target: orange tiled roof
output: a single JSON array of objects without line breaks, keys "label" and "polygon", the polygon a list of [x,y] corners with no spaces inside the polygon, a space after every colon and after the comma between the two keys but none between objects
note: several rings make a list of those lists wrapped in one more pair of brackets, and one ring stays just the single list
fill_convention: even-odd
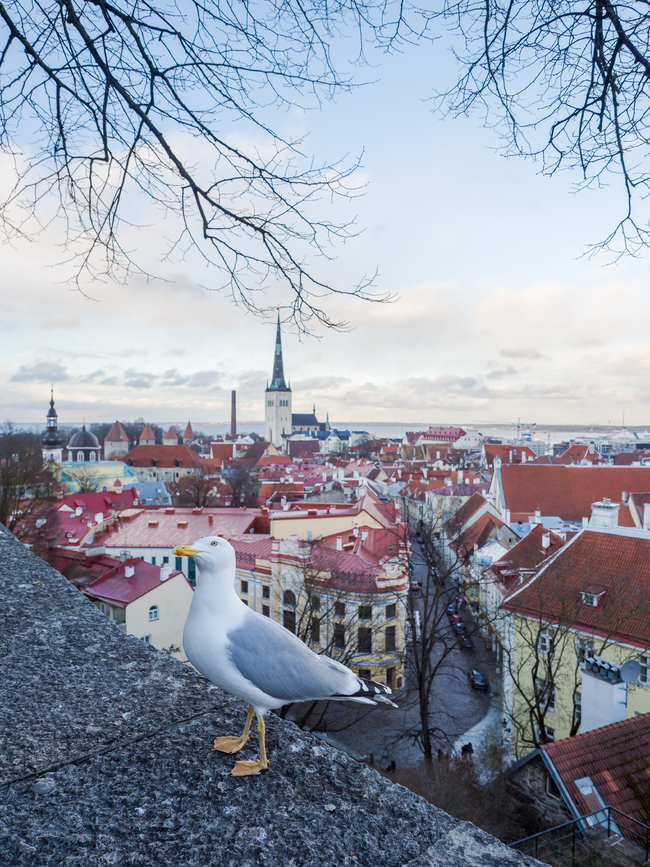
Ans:
[{"label": "orange tiled roof", "polygon": [[[650,487],[650,467],[572,466],[532,465],[504,465],[501,469],[501,482],[503,490],[505,507],[510,509],[512,520],[526,520],[539,508],[543,516],[556,516],[565,521],[580,522],[583,517],[590,517],[592,503],[608,498],[613,502],[621,502],[623,492],[649,491]],[[619,514],[620,526],[634,526],[628,510],[621,507]]]},{"label": "orange tiled roof", "polygon": [[[527,582],[514,588],[503,604],[506,609],[537,616],[541,613],[546,618],[563,622],[569,620],[578,629],[599,635],[603,634],[642,647],[650,647],[650,535],[634,529],[587,527],[581,531]],[[607,588],[603,601],[596,607],[582,604],[581,593],[587,586],[597,584]]]},{"label": "orange tiled roof", "polygon": [[594,810],[589,806],[575,784],[577,780],[589,775],[606,805],[612,806],[646,825],[650,824],[650,803],[647,798],[650,787],[650,712],[642,715],[595,729],[589,732],[540,747],[552,763],[582,816]]},{"label": "orange tiled roof", "polygon": [[123,427],[118,420],[116,421],[109,432],[106,436],[104,442],[128,442],[128,437]]},{"label": "orange tiled roof", "polygon": [[163,468],[173,468],[173,467],[202,469],[204,465],[199,455],[187,446],[183,445],[170,446],[172,445],[138,445],[124,456],[120,456],[119,460],[137,467],[150,467],[155,466]]},{"label": "orange tiled roof", "polygon": [[478,492],[474,492],[470,498],[460,507],[447,523],[447,531],[453,533],[458,532],[477,511],[486,504],[487,500]]},{"label": "orange tiled roof", "polygon": [[155,441],[155,436],[149,423],[148,422],[139,437],[139,441],[148,440]]},{"label": "orange tiled roof", "polygon": [[184,440],[185,439],[194,439],[194,433],[190,422],[188,422],[188,424],[183,435]]}]

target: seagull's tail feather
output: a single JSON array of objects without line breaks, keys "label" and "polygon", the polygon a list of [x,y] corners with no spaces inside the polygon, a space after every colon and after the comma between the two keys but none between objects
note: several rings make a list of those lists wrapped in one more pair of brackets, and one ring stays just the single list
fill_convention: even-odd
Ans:
[{"label": "seagull's tail feather", "polygon": [[384,684],[378,682],[357,678],[359,689],[354,693],[345,696],[345,698],[366,703],[374,703],[378,702],[388,704],[394,707],[398,706],[387,697],[392,693],[391,688]]}]

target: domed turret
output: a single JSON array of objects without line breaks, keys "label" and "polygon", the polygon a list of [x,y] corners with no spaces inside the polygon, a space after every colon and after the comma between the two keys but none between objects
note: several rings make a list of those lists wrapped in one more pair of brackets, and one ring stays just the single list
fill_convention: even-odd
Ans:
[{"label": "domed turret", "polygon": [[81,430],[75,433],[71,438],[68,444],[69,459],[76,462],[81,462],[88,461],[93,462],[101,459],[101,452],[99,442],[96,436],[91,432],[86,430],[85,421]]}]

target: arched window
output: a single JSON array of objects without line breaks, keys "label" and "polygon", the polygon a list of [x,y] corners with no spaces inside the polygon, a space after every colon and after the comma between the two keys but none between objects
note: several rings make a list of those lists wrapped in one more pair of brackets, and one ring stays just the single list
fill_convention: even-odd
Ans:
[{"label": "arched window", "polygon": [[296,598],[294,593],[290,590],[285,590],[283,596],[283,601],[284,605],[296,607]]},{"label": "arched window", "polygon": [[77,462],[83,462],[84,460],[84,456],[82,451],[78,451],[77,454]]},{"label": "arched window", "polygon": [[149,608],[149,621],[155,621],[159,619],[159,610],[158,606],[154,605]]},{"label": "arched window", "polygon": [[90,452],[89,460],[91,461],[95,461],[96,458],[94,450]]}]

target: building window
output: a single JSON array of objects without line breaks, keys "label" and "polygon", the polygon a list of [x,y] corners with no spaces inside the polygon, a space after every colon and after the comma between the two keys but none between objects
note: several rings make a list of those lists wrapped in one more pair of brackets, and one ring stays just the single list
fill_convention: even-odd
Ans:
[{"label": "building window", "polygon": [[248,594],[249,589],[247,580],[241,580],[240,583],[240,589],[242,594]]},{"label": "building window", "polygon": [[334,615],[337,617],[345,617],[346,610],[345,603],[341,602],[334,602]]},{"label": "building window", "polygon": [[77,462],[83,462],[84,458],[83,452],[79,451],[78,453],[77,451]]},{"label": "building window", "polygon": [[108,614],[108,610],[107,606],[104,602],[100,602],[99,605],[99,610],[104,614]]},{"label": "building window", "polygon": [[553,640],[551,635],[549,631],[545,631],[540,634],[539,638],[538,647],[540,653],[546,655],[552,653]]},{"label": "building window", "polygon": [[554,742],[555,738],[555,735],[554,728],[547,726],[545,726],[545,730],[546,738],[548,742]]},{"label": "building window", "polygon": [[314,643],[320,644],[321,624],[320,618],[315,617],[311,617],[311,624],[310,633],[311,641]]},{"label": "building window", "polygon": [[175,560],[175,569],[178,571],[182,571],[182,557],[176,555]]},{"label": "building window", "polygon": [[241,600],[247,607],[248,605],[248,601],[246,600]]},{"label": "building window", "polygon": [[270,586],[266,585],[262,585],[262,598],[266,599],[270,599]]},{"label": "building window", "polygon": [[90,452],[89,460],[91,461],[95,461],[96,457],[95,456],[95,452],[93,451]]},{"label": "building window", "polygon": [[360,668],[358,671],[358,675],[360,679],[367,680],[371,680],[371,673],[370,669]]},{"label": "building window", "polygon": [[266,605],[262,605],[262,612],[263,616],[270,617],[270,606]]},{"label": "building window", "polygon": [[358,620],[372,620],[372,605],[359,605],[358,608]]},{"label": "building window", "polygon": [[335,649],[345,649],[345,628],[344,624],[339,623],[335,623],[333,631],[333,641]]},{"label": "building window", "polygon": [[394,619],[396,616],[396,604],[391,604],[386,606],[385,613],[386,619]]},{"label": "building window", "polygon": [[555,713],[555,689],[554,685],[550,685],[541,679],[537,678],[535,680],[535,689],[537,700],[537,705],[542,712],[546,710],[551,713]]},{"label": "building window", "polygon": [[359,653],[372,653],[372,629],[365,627],[359,627],[357,631],[357,649]]},{"label": "building window", "polygon": [[395,674],[395,667],[389,667],[386,672],[386,684],[390,689],[394,688]]},{"label": "building window", "polygon": [[169,563],[169,557],[167,556],[163,556],[163,565]]},{"label": "building window", "polygon": [[640,671],[638,679],[639,683],[647,686],[650,685],[650,656],[640,656],[639,659],[640,667]]},{"label": "building window", "polygon": [[592,639],[580,638],[576,638],[576,655],[578,664],[584,663],[586,658],[594,657],[594,642]]},{"label": "building window", "polygon": [[296,598],[294,593],[290,590],[285,590],[283,596],[283,604],[289,606],[296,607]]},{"label": "building window", "polygon": [[396,650],[396,626],[390,626],[385,628],[385,652],[392,652]]},{"label": "building window", "polygon": [[196,563],[194,559],[190,558],[188,560],[188,579],[192,587],[196,587]]},{"label": "building window", "polygon": [[151,561],[152,565],[156,565],[156,556],[152,556]]},{"label": "building window", "polygon": [[401,676],[397,678],[397,689],[401,689],[403,684],[403,676],[402,678]]},{"label": "building window", "polygon": [[159,618],[159,610],[158,606],[154,605],[149,608],[149,621],[157,621]]},{"label": "building window", "polygon": [[143,636],[142,635],[141,639],[146,645],[150,645],[151,643],[151,634]]},{"label": "building window", "polygon": [[320,597],[314,594],[310,594],[309,600],[311,607],[313,611],[320,611],[321,607],[321,602]]},{"label": "building window", "polygon": [[575,724],[579,725],[581,721],[581,692],[577,691],[574,697],[574,711],[573,715]]},{"label": "building window", "polygon": [[283,609],[283,626],[291,632],[295,634],[296,628],[296,618],[294,609]]}]

